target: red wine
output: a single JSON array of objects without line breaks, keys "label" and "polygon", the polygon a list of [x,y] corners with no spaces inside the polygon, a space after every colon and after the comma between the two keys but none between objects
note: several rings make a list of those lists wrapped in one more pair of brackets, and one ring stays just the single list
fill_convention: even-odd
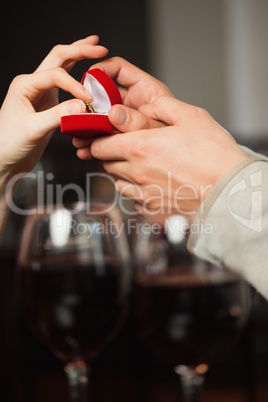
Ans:
[{"label": "red wine", "polygon": [[227,280],[214,283],[210,283],[206,280],[187,275],[181,276],[169,273],[161,275],[141,275],[137,277],[135,282],[134,303],[133,307],[135,328],[140,341],[156,356],[175,367],[180,364],[194,366],[203,363],[209,363],[221,353],[228,351],[245,324],[249,309],[248,294],[249,289],[246,284],[234,276]]},{"label": "red wine", "polygon": [[27,320],[35,334],[61,359],[68,361],[73,356],[81,356],[89,360],[97,356],[104,347],[118,330],[126,313],[128,301],[128,278],[125,266],[116,261],[104,261],[98,266],[87,260],[80,260],[73,258],[66,259],[52,257],[35,261],[29,266],[20,266],[20,287],[23,307],[25,311]]}]

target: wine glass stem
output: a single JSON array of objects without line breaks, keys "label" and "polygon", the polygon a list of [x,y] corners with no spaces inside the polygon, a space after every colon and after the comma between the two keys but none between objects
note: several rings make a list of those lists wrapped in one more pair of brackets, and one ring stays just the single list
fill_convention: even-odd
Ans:
[{"label": "wine glass stem", "polygon": [[65,367],[65,372],[67,376],[70,392],[70,398],[71,402],[88,402],[88,368],[84,360],[78,359],[72,362],[68,363]]},{"label": "wine glass stem", "polygon": [[199,394],[200,388],[202,382],[202,378],[200,375],[196,375],[192,377],[180,376],[181,381],[183,397],[184,402],[198,402],[199,398]]},{"label": "wine glass stem", "polygon": [[194,374],[192,375],[180,375],[181,384],[182,386],[182,390],[184,402],[198,402],[199,398],[199,394],[201,386],[203,383],[203,376],[198,374]]},{"label": "wine glass stem", "polygon": [[200,389],[204,382],[204,375],[209,367],[205,364],[201,364],[196,367],[187,366],[183,365],[179,365],[174,368],[175,373],[178,375],[181,381],[183,398],[184,402],[198,402]]},{"label": "wine glass stem", "polygon": [[181,365],[175,367],[174,370],[179,377],[181,381],[183,400],[185,402],[198,402],[199,398],[199,392],[201,387],[204,382],[204,377],[203,373],[207,372],[208,367],[206,364],[198,365],[199,371],[196,367],[193,367]]}]

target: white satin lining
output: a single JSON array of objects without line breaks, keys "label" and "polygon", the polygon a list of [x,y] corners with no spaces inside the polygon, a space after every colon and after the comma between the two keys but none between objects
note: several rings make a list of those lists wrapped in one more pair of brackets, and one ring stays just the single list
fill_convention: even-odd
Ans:
[{"label": "white satin lining", "polygon": [[91,103],[96,113],[97,114],[101,114],[108,115],[108,112],[111,107],[111,104],[108,96],[107,93],[104,88],[99,82],[96,78],[89,74],[86,74],[83,84],[87,91],[88,91],[92,94],[94,101]]}]

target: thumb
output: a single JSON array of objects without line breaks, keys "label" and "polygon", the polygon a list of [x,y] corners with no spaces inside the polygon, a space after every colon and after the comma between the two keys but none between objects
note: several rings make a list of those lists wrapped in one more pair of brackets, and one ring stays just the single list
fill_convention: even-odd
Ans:
[{"label": "thumb", "polygon": [[150,118],[139,111],[122,105],[115,105],[110,108],[108,115],[110,121],[113,126],[120,131],[124,133],[146,129],[156,128],[161,127],[166,125],[163,123]]},{"label": "thumb", "polygon": [[169,125],[174,125],[181,121],[182,116],[185,112],[186,108],[190,105],[188,105],[171,96],[160,96],[154,100],[151,104],[147,104],[140,107],[139,109],[143,114],[152,119],[159,120]]},{"label": "thumb", "polygon": [[60,126],[61,122],[61,117],[65,115],[84,113],[86,109],[86,107],[83,101],[75,99],[76,100],[71,100],[63,102],[54,107],[44,111],[35,114],[36,122],[32,126],[32,132],[36,132],[35,133],[37,137],[42,138]]}]

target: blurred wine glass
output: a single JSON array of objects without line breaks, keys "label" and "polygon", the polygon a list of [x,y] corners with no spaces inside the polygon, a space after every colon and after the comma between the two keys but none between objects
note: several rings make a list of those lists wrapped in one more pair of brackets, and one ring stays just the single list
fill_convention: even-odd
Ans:
[{"label": "blurred wine glass", "polygon": [[23,229],[18,258],[18,268],[17,283],[26,320],[35,335],[63,362],[69,383],[72,402],[87,402],[88,365],[95,359],[118,332],[128,312],[129,295],[131,280],[130,260],[127,240],[119,211],[105,204],[77,205],[68,206],[51,205],[42,211],[37,209],[27,217]]},{"label": "blurred wine glass", "polygon": [[250,288],[239,276],[222,265],[213,265],[190,254],[186,246],[190,224],[183,216],[172,216],[162,225],[144,220],[140,226],[135,249],[134,298],[133,314],[135,330],[140,341],[149,351],[166,363],[172,366],[181,379],[184,401],[198,401],[198,391],[204,380],[204,375],[215,358],[224,353],[229,353],[236,344],[246,325],[250,307]]}]

